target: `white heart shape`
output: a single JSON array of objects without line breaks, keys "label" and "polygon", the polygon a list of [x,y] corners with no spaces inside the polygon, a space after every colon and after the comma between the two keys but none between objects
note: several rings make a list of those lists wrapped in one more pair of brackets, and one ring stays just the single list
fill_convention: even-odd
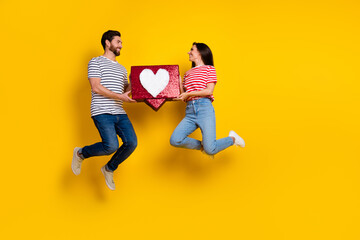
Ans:
[{"label": "white heart shape", "polygon": [[143,87],[154,97],[156,97],[159,93],[165,89],[169,82],[169,74],[167,70],[163,69],[159,69],[156,74],[155,76],[153,72],[153,71],[149,69],[144,69],[140,74],[140,81]]}]

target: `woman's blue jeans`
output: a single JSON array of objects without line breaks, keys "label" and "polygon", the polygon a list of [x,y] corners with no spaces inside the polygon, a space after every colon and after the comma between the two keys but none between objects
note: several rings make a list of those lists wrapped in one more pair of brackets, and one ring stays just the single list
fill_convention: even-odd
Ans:
[{"label": "woman's blue jeans", "polygon": [[[172,146],[184,148],[200,150],[202,146],[206,153],[212,155],[217,153],[233,145],[233,141],[231,137],[227,137],[220,139],[216,140],[216,134],[215,113],[210,99],[206,98],[202,98],[187,102],[185,118],[181,121],[174,131],[170,139],[170,143]],[[202,142],[198,140],[188,137],[191,133],[195,131],[197,128],[201,128],[202,138]]]},{"label": "woman's blue jeans", "polygon": [[[116,170],[119,164],[129,157],[135,149],[137,145],[137,138],[133,127],[127,115],[125,114],[112,115],[110,114],[103,114],[92,117],[95,124],[101,136],[102,141],[89,146],[82,148],[81,152],[85,158],[96,156],[110,155],[115,152],[115,153],[107,164],[107,168],[112,171]],[[119,143],[117,135],[122,139],[123,143],[119,149]]]}]

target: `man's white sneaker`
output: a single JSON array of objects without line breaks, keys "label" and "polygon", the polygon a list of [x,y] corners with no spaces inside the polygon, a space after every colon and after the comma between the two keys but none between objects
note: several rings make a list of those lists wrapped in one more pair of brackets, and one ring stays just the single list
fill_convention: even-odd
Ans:
[{"label": "man's white sneaker", "polygon": [[78,155],[78,151],[82,148],[76,147],[75,147],[73,152],[72,165],[72,170],[75,175],[79,175],[81,171],[81,167],[83,160],[84,159],[81,159]]},{"label": "man's white sneaker", "polygon": [[238,134],[233,131],[230,131],[229,133],[229,137],[234,137],[235,139],[234,145],[242,147],[245,147],[245,142]]},{"label": "man's white sneaker", "polygon": [[115,184],[113,180],[113,172],[107,171],[106,169],[106,165],[104,165],[101,169],[102,172],[105,178],[105,180],[106,184],[110,190],[115,190]]}]

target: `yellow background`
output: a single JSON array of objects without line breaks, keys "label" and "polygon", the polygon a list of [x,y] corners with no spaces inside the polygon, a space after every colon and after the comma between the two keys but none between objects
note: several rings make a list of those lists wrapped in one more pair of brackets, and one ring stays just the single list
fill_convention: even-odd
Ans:
[{"label": "yellow background", "polygon": [[[360,3],[354,0],[254,1],[239,0],[171,1],[18,1],[1,0],[0,5],[1,37],[0,41],[1,105],[1,234],[3,239],[256,239],[360,239],[359,220],[360,214],[359,103]],[[114,193],[107,189],[100,168],[108,161],[108,157],[93,158],[85,161],[80,176],[74,176],[70,169],[73,147],[91,144],[99,140],[99,135],[90,117],[90,88],[87,78],[87,64],[90,59],[103,53],[100,42],[101,34],[110,28],[122,32],[123,50],[117,60],[128,69],[133,65],[179,64],[182,75],[190,68],[187,53],[193,41],[208,43],[213,52],[219,81],[214,92],[218,137],[227,136],[229,130],[234,130],[245,138],[246,149],[232,147],[220,153],[212,160],[196,151],[172,148],[169,143],[171,133],[184,115],[184,104],[180,102],[168,102],[156,113],[144,103],[128,104],[125,107],[138,135],[138,148],[117,170],[114,178],[117,189]],[[198,131],[192,136],[201,137]]]}]

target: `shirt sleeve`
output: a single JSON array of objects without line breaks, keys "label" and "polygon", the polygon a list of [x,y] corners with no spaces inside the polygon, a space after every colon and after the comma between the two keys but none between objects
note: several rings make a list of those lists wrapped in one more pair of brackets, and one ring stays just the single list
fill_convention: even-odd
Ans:
[{"label": "shirt sleeve", "polygon": [[217,79],[216,72],[215,68],[212,66],[210,66],[208,70],[208,72],[206,80],[206,84],[211,83],[217,83]]},{"label": "shirt sleeve", "polygon": [[100,66],[98,62],[97,62],[95,58],[94,58],[92,59],[91,59],[88,65],[88,78],[101,78]]},{"label": "shirt sleeve", "polygon": [[124,87],[125,86],[129,84],[128,79],[128,73],[126,69],[124,68],[125,75],[123,79],[124,83]]}]

